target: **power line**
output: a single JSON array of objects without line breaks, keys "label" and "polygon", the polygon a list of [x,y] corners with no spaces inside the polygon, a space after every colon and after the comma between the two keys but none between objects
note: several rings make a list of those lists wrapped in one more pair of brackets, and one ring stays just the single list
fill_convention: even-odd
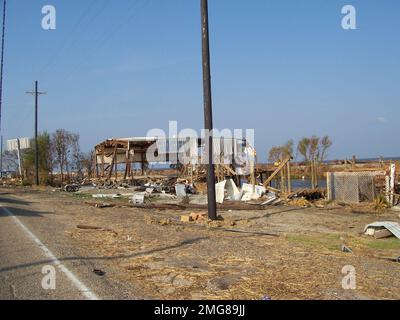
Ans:
[{"label": "power line", "polygon": [[[80,68],[85,62],[92,58],[94,54],[98,53],[98,51],[115,33],[134,18],[150,4],[150,0],[144,0],[141,7],[140,7],[120,23],[114,24],[114,28],[108,30],[108,32],[104,32],[102,36],[98,37],[97,46],[92,47],[92,51],[84,58],[77,64],[71,68],[71,70],[62,80],[68,79],[72,75],[74,74],[76,70]],[[126,11],[129,11],[140,1],[138,0],[129,7]]]},{"label": "power line", "polygon": [[[62,53],[66,52],[76,44],[77,40],[75,33],[82,24],[86,17],[94,6],[99,0],[92,0],[78,19],[75,23],[62,45],[58,47],[58,50],[56,50],[46,64],[40,69],[40,74],[44,73],[47,71],[51,71],[54,64],[58,59]],[[85,24],[86,28],[83,30],[88,30],[88,26],[102,13],[106,6],[110,4],[110,0],[105,0],[100,8]]]}]

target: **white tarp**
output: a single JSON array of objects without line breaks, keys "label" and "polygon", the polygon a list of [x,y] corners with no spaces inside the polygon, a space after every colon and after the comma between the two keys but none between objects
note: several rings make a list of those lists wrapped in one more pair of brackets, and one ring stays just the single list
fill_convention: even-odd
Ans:
[{"label": "white tarp", "polygon": [[260,196],[260,197],[264,195],[266,192],[266,188],[262,186],[258,186],[256,185],[254,186],[250,184],[243,184],[242,189],[245,193],[254,193]]},{"label": "white tarp", "polygon": [[216,202],[220,204],[223,204],[225,197],[225,187],[227,182],[226,180],[216,184]]},{"label": "white tarp", "polygon": [[226,185],[225,188],[227,192],[229,199],[235,201],[240,201],[243,195],[243,194],[238,188],[235,183],[232,179],[230,179],[226,181]]},{"label": "white tarp", "polygon": [[262,197],[266,192],[266,188],[261,186],[254,186],[250,184],[243,184],[242,189],[244,195],[242,199],[242,201],[246,202],[247,201],[256,200]]},{"label": "white tarp", "polygon": [[133,195],[132,200],[133,204],[143,204],[145,200],[146,193],[136,193],[138,194]]},{"label": "white tarp", "polygon": [[233,180],[229,179],[216,184],[216,202],[222,205],[225,199],[225,191],[227,194],[227,199],[234,201],[240,201],[244,193],[240,191]]},{"label": "white tarp", "polygon": [[186,185],[184,184],[176,184],[175,186],[176,194],[178,198],[185,198],[187,196],[186,189]]},{"label": "white tarp", "polygon": [[246,202],[254,200],[258,200],[260,197],[259,195],[255,193],[251,193],[247,192],[246,194],[245,192],[241,200],[241,201]]}]

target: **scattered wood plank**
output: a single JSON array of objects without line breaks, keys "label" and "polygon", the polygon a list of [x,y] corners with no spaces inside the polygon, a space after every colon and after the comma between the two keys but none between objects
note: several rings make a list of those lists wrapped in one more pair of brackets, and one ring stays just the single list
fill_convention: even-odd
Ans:
[{"label": "scattered wood plank", "polygon": [[78,230],[79,229],[86,230],[103,230],[103,228],[94,226],[82,225],[77,225]]},{"label": "scattered wood plank", "polygon": [[260,231],[254,231],[250,230],[246,231],[247,230],[233,229],[227,229],[223,228],[219,230],[221,230],[227,232],[235,233],[248,234],[262,236],[279,237],[279,235],[275,233],[271,233]]},{"label": "scattered wood plank", "polygon": [[113,230],[108,228],[104,228],[95,226],[81,225],[77,225],[77,228],[81,230],[87,230],[98,231],[107,232],[111,232],[117,235],[118,233]]},{"label": "scattered wood plank", "polygon": [[374,237],[377,239],[383,239],[387,238],[394,237],[394,236],[389,230],[385,229],[381,230],[376,230],[374,234]]},{"label": "scattered wood plank", "polygon": [[378,259],[387,261],[389,262],[400,263],[400,256],[396,258],[389,257],[375,256],[374,257]]},{"label": "scattered wood plank", "polygon": [[222,164],[222,167],[227,171],[233,176],[236,176],[236,172],[229,166],[224,164]]},{"label": "scattered wood plank", "polygon": [[267,185],[266,189],[273,192],[277,193],[281,193],[281,190],[268,186]]},{"label": "scattered wood plank", "polygon": [[85,204],[89,205],[96,208],[112,208],[116,206],[116,205],[108,203],[89,202],[85,202]]}]

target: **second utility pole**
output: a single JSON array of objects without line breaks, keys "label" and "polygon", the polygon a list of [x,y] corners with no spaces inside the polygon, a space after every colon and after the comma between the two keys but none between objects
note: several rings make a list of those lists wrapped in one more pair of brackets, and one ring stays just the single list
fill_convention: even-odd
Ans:
[{"label": "second utility pole", "polygon": [[217,220],[216,193],[215,167],[213,153],[213,129],[212,106],[210,58],[209,39],[208,10],[208,0],[201,0],[202,37],[202,50],[203,72],[204,105],[205,123],[206,134],[205,137],[206,139],[205,144],[206,148],[205,153],[208,155],[207,172],[208,208],[208,216],[210,220]]},{"label": "second utility pole", "polygon": [[38,135],[38,99],[39,95],[46,94],[45,92],[39,92],[38,89],[38,81],[35,81],[35,91],[33,92],[27,92],[27,94],[31,94],[34,95],[35,99],[35,175],[36,185],[38,186],[40,185],[39,174],[39,156]]},{"label": "second utility pole", "polygon": [[[2,26],[1,47],[0,69],[0,135],[2,132],[2,114],[3,108],[2,104],[3,100],[3,84],[4,62],[4,56],[5,38],[6,16],[6,0],[3,0],[3,17]],[[3,177],[3,137],[1,134],[1,143],[0,164],[0,175],[2,179]]]}]

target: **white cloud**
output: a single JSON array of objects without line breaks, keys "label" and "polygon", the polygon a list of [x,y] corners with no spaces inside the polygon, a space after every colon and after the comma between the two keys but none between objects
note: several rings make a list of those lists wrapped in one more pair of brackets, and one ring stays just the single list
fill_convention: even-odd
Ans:
[{"label": "white cloud", "polygon": [[386,123],[387,121],[385,117],[378,117],[376,120],[380,123]]}]

